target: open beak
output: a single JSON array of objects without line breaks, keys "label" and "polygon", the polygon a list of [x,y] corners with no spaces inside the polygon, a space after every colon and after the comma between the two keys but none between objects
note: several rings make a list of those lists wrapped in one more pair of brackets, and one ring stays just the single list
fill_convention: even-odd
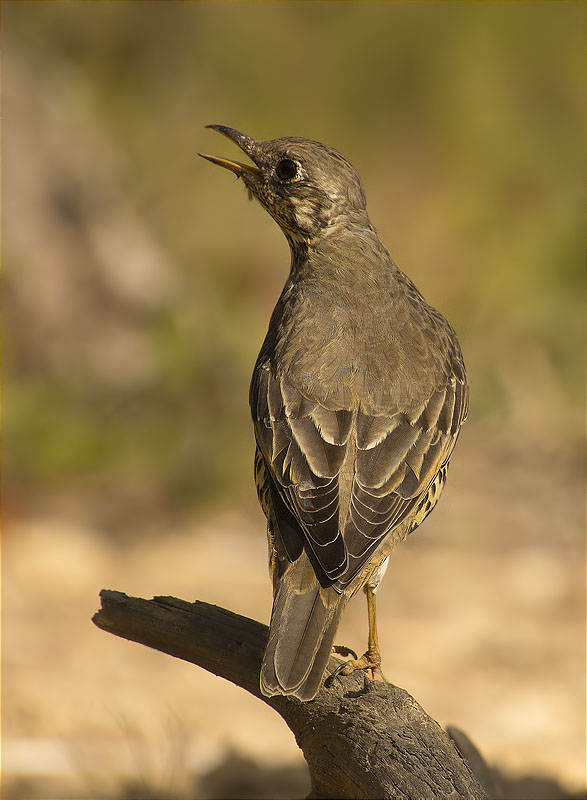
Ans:
[{"label": "open beak", "polygon": [[[238,145],[243,152],[252,158],[256,143],[254,139],[234,129],[225,126],[212,124],[205,126],[221,133]],[[248,164],[237,161],[225,159],[214,156],[199,153],[200,156],[235,173],[237,177],[241,177],[245,173],[249,173],[258,177],[262,174],[259,168],[254,164]]]}]

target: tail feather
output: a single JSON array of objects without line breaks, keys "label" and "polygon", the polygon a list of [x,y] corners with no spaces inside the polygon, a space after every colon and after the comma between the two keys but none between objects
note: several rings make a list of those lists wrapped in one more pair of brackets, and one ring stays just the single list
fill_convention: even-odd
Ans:
[{"label": "tail feather", "polygon": [[310,585],[306,584],[300,593],[298,586],[294,589],[287,573],[278,582],[275,594],[268,641],[261,670],[261,692],[267,696],[282,694],[293,695],[302,700],[310,700],[316,695],[329,657],[341,614],[347,598],[332,589],[322,589],[315,579]]}]

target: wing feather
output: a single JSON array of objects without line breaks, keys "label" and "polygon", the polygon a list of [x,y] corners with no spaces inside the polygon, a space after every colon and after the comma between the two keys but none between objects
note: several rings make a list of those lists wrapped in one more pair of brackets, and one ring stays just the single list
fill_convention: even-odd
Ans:
[{"label": "wing feather", "polygon": [[[354,408],[331,408],[332,403],[321,402],[290,383],[286,377],[274,375],[267,361],[256,366],[251,389],[251,404],[258,447],[270,476],[270,491],[279,496],[274,505],[281,504],[298,524],[300,544],[306,551],[321,585],[343,591],[361,572],[388,535],[410,515],[416,521],[408,530],[420,523],[437,500],[443,485],[446,466],[468,408],[468,394],[460,352],[456,352],[450,368],[446,368],[426,399],[400,411],[392,403],[388,414],[373,413],[359,405]],[[287,552],[301,552],[290,541]],[[290,524],[286,535],[292,536]]]}]

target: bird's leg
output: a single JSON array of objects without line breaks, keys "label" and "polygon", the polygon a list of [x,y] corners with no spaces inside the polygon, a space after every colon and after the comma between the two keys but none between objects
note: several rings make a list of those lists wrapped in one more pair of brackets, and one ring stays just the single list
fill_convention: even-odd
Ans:
[{"label": "bird's leg", "polygon": [[379,648],[376,620],[376,606],[375,593],[376,587],[367,583],[364,588],[367,598],[369,630],[367,651],[358,659],[353,659],[348,661],[335,670],[331,678],[333,678],[341,674],[348,675],[358,669],[370,671],[372,680],[383,682],[385,680],[381,671],[381,656]]},{"label": "bird's leg", "polygon": [[376,588],[367,583],[365,590],[367,596],[368,612],[368,623],[369,627],[368,638],[368,648],[366,653],[363,658],[366,656],[372,671],[372,676],[374,680],[384,680],[380,667],[382,661],[379,647],[376,617],[376,598],[375,594]]}]

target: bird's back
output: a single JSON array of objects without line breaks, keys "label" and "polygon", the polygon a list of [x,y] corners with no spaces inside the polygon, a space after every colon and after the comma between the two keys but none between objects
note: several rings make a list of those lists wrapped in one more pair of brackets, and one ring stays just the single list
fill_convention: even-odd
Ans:
[{"label": "bird's back", "polygon": [[325,247],[295,267],[276,307],[252,380],[251,401],[258,442],[277,492],[297,523],[302,543],[321,575],[323,583],[343,588],[359,575],[365,563],[395,528],[400,539],[410,527],[408,518],[448,458],[466,410],[466,391],[461,352],[451,327],[438,312],[428,306],[412,283],[393,263],[372,232],[370,249],[363,252],[362,263],[345,263],[352,249],[341,247],[340,238],[333,249]]}]

